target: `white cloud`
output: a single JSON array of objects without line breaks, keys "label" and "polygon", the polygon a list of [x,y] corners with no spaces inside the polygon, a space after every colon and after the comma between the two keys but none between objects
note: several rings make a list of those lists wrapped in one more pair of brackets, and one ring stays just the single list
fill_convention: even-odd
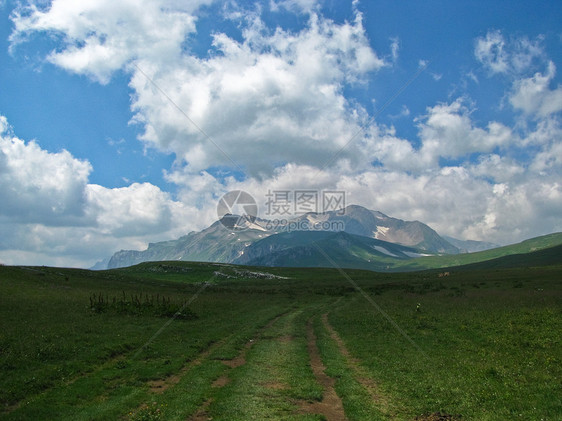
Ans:
[{"label": "white cloud", "polygon": [[[486,123],[486,128],[478,127],[471,118],[471,111],[465,104],[466,100],[460,98],[450,103],[443,103],[428,108],[426,114],[415,119],[418,123],[419,145],[409,140],[398,137],[394,127],[372,126],[367,133],[367,141],[362,145],[367,161],[374,161],[387,171],[404,172],[416,174],[423,174],[429,171],[438,171],[443,164],[440,159],[450,159],[467,169],[472,176],[495,180],[503,180],[521,173],[522,167],[515,161],[492,152],[498,150],[505,152],[525,144],[548,142],[556,138],[558,130],[551,126],[539,126],[535,132],[529,133],[522,139],[508,127],[498,122],[492,121]],[[364,165],[355,169],[368,170]],[[475,158],[479,160],[478,166],[473,163]]]},{"label": "white cloud", "polygon": [[[522,37],[506,40],[499,30],[486,33],[486,37],[477,38],[475,52],[476,58],[493,74],[506,74],[512,79],[512,89],[507,96],[514,109],[522,111],[527,117],[543,118],[552,114],[562,111],[562,86],[550,88],[556,74],[556,67],[554,63],[546,58],[545,53],[541,44],[543,37],[539,36],[536,41],[530,41],[527,37]],[[544,65],[545,69],[544,74],[536,70]]]},{"label": "white cloud", "polygon": [[463,99],[461,98],[449,104],[439,104],[428,109],[428,113],[422,119],[418,119],[419,123],[419,134],[422,144],[419,153],[421,161],[426,165],[437,165],[438,158],[459,158],[471,153],[484,153],[492,151],[494,148],[508,145],[513,139],[513,135],[510,129],[501,123],[493,121],[489,122],[484,130],[475,126],[470,117],[470,111],[463,103]]},{"label": "white cloud", "polygon": [[423,221],[442,234],[463,238],[480,239],[504,244],[562,229],[562,222],[559,217],[559,206],[562,200],[562,186],[552,174],[546,177],[530,172],[523,174],[517,164],[508,160],[500,160],[499,165],[513,173],[510,178],[497,174],[501,180],[489,180],[490,176],[496,171],[492,166],[496,158],[492,156],[487,159],[483,159],[478,167],[450,167],[432,170],[417,174],[378,168],[363,171],[339,170],[324,170],[319,173],[317,168],[291,164],[278,168],[270,178],[261,180],[232,181],[225,186],[225,190],[243,189],[253,195],[260,206],[260,215],[265,216],[268,191],[279,190],[316,189],[320,190],[333,189],[345,191],[347,204],[358,204],[402,219]]},{"label": "white cloud", "polygon": [[507,40],[499,30],[488,32],[485,37],[480,37],[476,39],[474,54],[477,58],[491,74],[507,74],[516,75],[527,71],[532,67],[535,60],[544,56],[544,52],[541,46],[542,37],[539,37],[536,41],[532,41],[525,37],[516,38]]},{"label": "white cloud", "polygon": [[173,200],[168,193],[149,183],[135,184],[122,188],[111,189],[87,183],[92,168],[89,162],[76,159],[67,151],[51,153],[43,149],[35,142],[26,142],[13,135],[5,117],[0,116],[0,194],[2,201],[0,208],[0,260],[6,263],[26,263],[25,258],[34,255],[34,263],[45,262],[75,266],[89,266],[96,260],[124,247],[141,248],[149,241],[174,237],[200,226],[201,222],[195,208]]},{"label": "white cloud", "polygon": [[496,183],[504,183],[509,181],[520,175],[524,174],[525,168],[515,160],[495,154],[493,154],[480,156],[478,163],[470,166],[469,171],[476,177],[492,179]]},{"label": "white cloud", "polygon": [[278,8],[283,8],[289,11],[300,13],[310,13],[317,8],[319,3],[318,0],[270,0],[270,7],[272,11],[276,11],[280,9]]},{"label": "white cloud", "polygon": [[176,210],[181,212],[181,204],[173,202],[168,194],[163,192],[157,187],[149,183],[134,183],[128,187],[108,189],[98,185],[87,185],[86,194],[88,205],[88,211],[95,215],[97,225],[101,233],[118,237],[152,235],[170,231],[178,221],[173,214]]},{"label": "white cloud", "polygon": [[212,2],[203,0],[184,2],[176,0],[152,0],[148,1],[128,0],[119,1],[103,0],[54,0],[48,8],[41,8],[33,4],[17,9],[12,16],[15,28],[11,37],[12,47],[34,32],[49,32],[62,36],[64,48],[53,50],[49,56],[51,62],[66,69],[79,74],[85,74],[103,83],[107,83],[113,72],[120,69],[133,59],[140,57],[156,62],[173,58],[181,53],[181,46],[187,34],[195,32],[195,19],[193,14],[200,6]]},{"label": "white cloud", "polygon": [[368,145],[368,155],[389,169],[404,171],[422,171],[439,168],[439,158],[469,160],[471,154],[486,154],[497,148],[504,148],[519,141],[510,128],[498,122],[490,121],[485,128],[477,127],[471,119],[471,111],[464,103],[463,97],[450,103],[438,104],[427,109],[427,114],[417,118],[420,145],[416,146],[409,140],[396,137],[394,131],[375,127],[370,132],[371,139]]},{"label": "white cloud", "polygon": [[532,77],[520,79],[514,82],[513,90],[509,98],[510,102],[514,108],[522,111],[528,115],[535,115],[539,117],[544,117],[557,112],[562,111],[562,86],[558,86],[554,89],[550,89],[550,85],[556,73],[556,68],[553,62],[549,61],[545,74],[535,73]]},{"label": "white cloud", "polygon": [[559,175],[562,175],[562,142],[558,142],[547,146],[537,153],[533,158],[531,165],[531,169],[535,172],[542,175],[555,172]]},{"label": "white cloud", "polygon": [[393,62],[394,62],[398,59],[398,55],[400,48],[400,42],[399,38],[395,37],[396,38],[391,38],[391,47],[390,45],[391,51],[391,57]]},{"label": "white cloud", "polygon": [[[264,34],[259,21],[246,28],[243,41],[239,42],[221,33],[215,34],[213,45],[218,53],[205,59],[187,56],[163,69],[141,60],[138,65],[182,110],[220,146],[221,151],[193,125],[138,71],[134,75],[130,85],[136,92],[133,108],[136,112],[136,119],[145,126],[144,141],[155,147],[174,152],[180,160],[185,161],[193,173],[218,165],[232,165],[222,151],[254,176],[271,173],[275,165],[286,162],[323,164],[349,140],[350,134],[356,132],[366,115],[361,108],[348,102],[342,92],[345,83],[360,83],[367,73],[387,65],[371,50],[358,13],[355,22],[340,25],[315,15],[311,16],[308,27],[297,33],[287,32],[278,28],[273,34]],[[356,150],[345,150],[344,158],[360,158]]]},{"label": "white cloud", "polygon": [[500,31],[495,31],[493,32],[488,32],[486,37],[480,38],[477,39],[475,49],[475,56],[480,61],[493,73],[504,73],[508,71],[508,56],[505,50],[505,41]]},{"label": "white cloud", "polygon": [[[41,10],[34,6],[14,15],[15,30],[12,39],[13,43],[34,32],[44,31],[62,35],[64,42],[48,57],[54,64],[73,72],[89,75],[105,84],[117,69],[126,69],[132,74],[130,84],[135,94],[132,104],[136,121],[144,127],[142,139],[147,145],[174,153],[194,174],[211,166],[239,164],[253,176],[270,173],[275,166],[287,162],[324,163],[349,140],[350,133],[355,133],[366,116],[363,109],[345,98],[342,91],[346,84],[364,83],[367,74],[389,64],[372,50],[363,26],[361,13],[355,10],[354,21],[338,24],[310,11],[308,24],[298,32],[267,29],[256,13],[251,13],[241,20],[242,40],[237,40],[221,32],[214,33],[213,50],[206,59],[190,55],[185,35],[196,30],[194,12],[204,1],[189,3],[169,1],[127,2],[55,0],[49,8]],[[286,7],[314,8],[314,1],[281,2]],[[350,147],[341,158],[358,160],[362,154]],[[199,128],[212,137],[212,142]],[[186,114],[197,126],[188,121]],[[397,43],[392,50],[397,53]]]},{"label": "white cloud", "polygon": [[10,134],[6,117],[0,116],[0,194],[2,198],[1,215],[17,221],[38,222],[50,225],[67,224],[82,224],[86,221],[84,210],[85,199],[83,193],[90,173],[92,169],[88,162],[77,160],[68,152],[64,150],[57,153],[50,153],[44,150],[35,142],[25,142]]}]

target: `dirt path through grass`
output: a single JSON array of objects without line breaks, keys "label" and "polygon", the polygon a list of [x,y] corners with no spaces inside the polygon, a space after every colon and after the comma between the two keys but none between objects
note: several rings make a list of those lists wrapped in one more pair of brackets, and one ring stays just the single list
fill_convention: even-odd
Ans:
[{"label": "dirt path through grass", "polygon": [[328,313],[324,313],[321,318],[324,326],[332,339],[337,345],[340,352],[347,362],[348,367],[352,370],[354,377],[369,393],[374,401],[384,412],[388,412],[389,403],[388,399],[380,390],[380,389],[374,380],[370,377],[365,369],[361,365],[359,360],[351,355],[338,333],[330,324],[328,318]]},{"label": "dirt path through grass", "polygon": [[[249,349],[256,343],[266,330],[275,324],[279,319],[286,314],[280,314],[272,319],[263,327],[259,329],[254,338],[249,340],[242,348],[239,354],[234,358],[230,360],[224,360],[221,362],[231,369],[242,366],[246,363],[246,355]],[[213,400],[212,397],[205,400],[205,401],[198,409],[195,413],[188,418],[188,421],[205,421],[210,419],[209,408]],[[227,373],[221,376],[213,382],[212,387],[218,389],[224,387],[230,382],[230,379]],[[211,351],[205,354],[208,356]]]},{"label": "dirt path through grass", "polygon": [[326,368],[322,362],[316,341],[317,340],[312,323],[312,318],[307,323],[307,344],[312,370],[317,381],[324,389],[323,399],[319,402],[305,403],[301,404],[303,410],[307,413],[317,413],[322,415],[329,421],[338,421],[347,420],[343,408],[342,400],[337,394],[334,387],[335,383],[334,379],[325,374]]},{"label": "dirt path through grass", "polygon": [[193,367],[201,364],[203,360],[207,358],[211,353],[222,346],[230,337],[230,336],[220,341],[210,344],[194,359],[185,363],[183,367],[178,372],[171,375],[164,379],[149,381],[148,384],[152,393],[164,393],[169,388],[177,384],[186,373]]}]

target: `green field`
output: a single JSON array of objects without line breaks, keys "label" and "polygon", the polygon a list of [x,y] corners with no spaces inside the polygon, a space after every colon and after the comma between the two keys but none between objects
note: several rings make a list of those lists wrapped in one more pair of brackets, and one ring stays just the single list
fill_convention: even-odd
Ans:
[{"label": "green field", "polygon": [[[40,267],[0,267],[0,394],[2,419],[13,420],[157,420],[320,420],[324,419],[373,420],[562,420],[562,316],[562,266],[451,270],[448,277],[435,271],[386,274],[355,270],[268,268],[247,268],[228,265],[176,262],[161,262],[102,272]],[[182,315],[170,318],[179,309]]]}]

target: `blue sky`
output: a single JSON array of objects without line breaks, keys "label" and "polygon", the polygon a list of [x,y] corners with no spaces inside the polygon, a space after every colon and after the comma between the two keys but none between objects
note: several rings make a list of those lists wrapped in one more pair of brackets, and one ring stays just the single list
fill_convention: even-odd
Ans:
[{"label": "blue sky", "polygon": [[[111,2],[107,0],[74,2],[70,0],[22,2],[0,1],[0,195],[0,262],[88,266],[122,248],[142,249],[150,241],[174,238],[212,223],[219,195],[238,187],[251,193],[262,207],[268,190],[313,189],[344,189],[348,201],[401,218],[426,222],[442,234],[505,244],[562,229],[562,126],[562,6],[559,2],[477,1],[466,2],[265,0],[261,2],[235,2],[162,0]],[[339,153],[356,133],[361,133]]]}]

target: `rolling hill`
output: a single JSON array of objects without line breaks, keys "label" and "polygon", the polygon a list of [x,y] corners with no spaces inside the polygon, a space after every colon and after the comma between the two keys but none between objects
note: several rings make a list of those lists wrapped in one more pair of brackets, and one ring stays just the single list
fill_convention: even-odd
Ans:
[{"label": "rolling hill", "polygon": [[344,268],[366,269],[380,271],[388,270],[400,261],[408,260],[421,255],[419,250],[413,248],[375,239],[343,232],[307,231],[292,232],[275,234],[252,244],[244,250],[243,254],[232,263],[255,266],[304,267],[330,267],[334,265]]},{"label": "rolling hill", "polygon": [[461,266],[476,264],[485,265],[483,263],[506,257],[499,262],[510,262],[514,263],[518,255],[526,255],[525,260],[520,260],[520,265],[525,266],[532,266],[532,256],[538,256],[529,253],[537,252],[544,249],[544,253],[538,254],[544,260],[542,264],[562,264],[562,254],[557,254],[558,246],[562,245],[562,233],[554,233],[526,240],[516,244],[496,248],[479,252],[454,255],[430,256],[410,260],[396,266],[396,270],[410,271],[435,268],[441,268]]}]

